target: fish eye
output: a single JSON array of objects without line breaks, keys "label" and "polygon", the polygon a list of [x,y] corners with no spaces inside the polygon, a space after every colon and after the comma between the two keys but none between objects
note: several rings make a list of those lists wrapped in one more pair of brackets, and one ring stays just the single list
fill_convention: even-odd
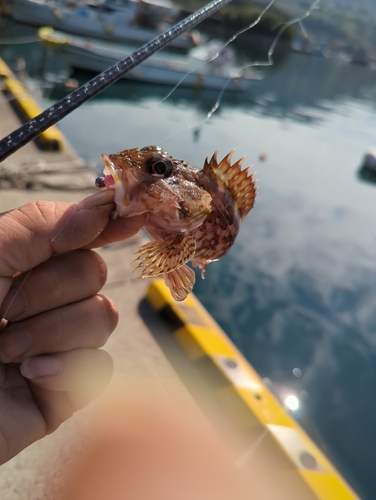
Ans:
[{"label": "fish eye", "polygon": [[156,177],[161,177],[165,178],[169,177],[172,173],[172,164],[171,160],[160,155],[153,155],[146,159],[146,167],[148,172],[152,175]]}]

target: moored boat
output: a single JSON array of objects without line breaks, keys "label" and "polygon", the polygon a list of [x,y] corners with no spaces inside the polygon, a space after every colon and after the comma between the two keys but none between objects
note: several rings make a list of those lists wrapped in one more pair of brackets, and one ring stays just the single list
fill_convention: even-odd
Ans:
[{"label": "moored boat", "polygon": [[[10,16],[16,21],[37,26],[49,26],[62,31],[79,35],[110,41],[142,44],[147,42],[155,37],[166,28],[166,21],[173,23],[176,16],[173,4],[167,0],[106,0],[102,2],[84,3],[64,2],[57,0],[11,0],[8,7]],[[196,37],[189,33],[176,39],[171,43],[171,47],[183,50],[187,50],[196,44]]]},{"label": "moored boat", "polygon": [[[247,70],[243,70],[233,65],[233,56],[229,57],[229,48],[213,60],[213,45],[219,46],[214,42],[204,46],[191,49],[187,55],[180,55],[164,53],[157,53],[123,76],[127,79],[173,86],[179,84],[184,87],[193,87],[206,89],[219,90],[223,89],[235,91],[243,91],[248,89],[253,83],[261,78],[260,74]],[[42,42],[49,47],[59,51],[63,56],[67,65],[73,69],[82,69],[98,73],[103,71],[130,55],[134,49],[129,47],[69,36],[63,33],[56,32],[51,28],[46,28],[39,29],[39,35]]]}]

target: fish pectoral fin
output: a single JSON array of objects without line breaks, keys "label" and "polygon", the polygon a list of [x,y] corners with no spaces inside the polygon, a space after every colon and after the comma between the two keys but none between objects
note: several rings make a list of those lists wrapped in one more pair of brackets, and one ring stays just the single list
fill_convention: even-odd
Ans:
[{"label": "fish pectoral fin", "polygon": [[193,288],[195,281],[195,274],[193,270],[189,267],[187,265],[183,265],[177,269],[164,275],[165,282],[171,292],[172,297],[177,301],[181,301],[185,299],[191,292]]},{"label": "fish pectoral fin", "polygon": [[169,237],[162,241],[152,241],[141,246],[136,253],[137,256],[133,262],[139,262],[135,269],[142,268],[140,278],[153,277],[159,276],[163,274],[169,273],[182,266],[192,258],[196,249],[196,241],[192,233],[187,233]]}]

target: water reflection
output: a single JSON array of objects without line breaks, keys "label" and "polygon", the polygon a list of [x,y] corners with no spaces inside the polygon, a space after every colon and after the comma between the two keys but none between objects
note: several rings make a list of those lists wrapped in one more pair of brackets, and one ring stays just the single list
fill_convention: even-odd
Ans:
[{"label": "water reflection", "polygon": [[[317,57],[308,57],[297,54],[290,54],[282,72],[274,67],[263,69],[264,79],[259,82],[255,82],[249,91],[237,93],[233,92],[225,92],[221,104],[233,108],[240,108],[244,111],[251,110],[262,115],[268,115],[309,124],[314,124],[328,119],[334,107],[350,98],[376,103],[376,91],[374,91],[374,73],[367,68],[346,64],[342,64]],[[100,94],[97,99],[120,99],[140,102],[152,98],[162,100],[170,91],[169,87],[125,81],[119,81]],[[209,111],[216,101],[219,93],[215,91],[183,88],[177,88],[168,99],[168,103],[182,102],[193,103],[205,113]],[[61,86],[57,85],[50,90],[50,94],[46,96],[52,99],[59,99],[68,93]],[[81,85],[89,79],[91,75],[82,71],[75,71],[72,75]],[[334,64],[337,71],[332,71]]]},{"label": "water reflection", "polygon": [[[165,98],[171,90],[169,86],[155,85],[143,82],[137,82],[122,80],[117,82],[99,94],[96,98],[98,100],[119,100],[130,101],[134,103],[152,102],[155,105],[165,99]],[[215,104],[218,96],[218,91],[212,90],[189,88],[177,88],[166,101],[167,105],[194,106],[204,114]],[[63,84],[57,83],[49,88],[44,94],[47,99],[54,100],[58,100],[62,98],[71,91],[65,88]],[[242,94],[234,92],[229,92],[224,94],[223,103],[225,106],[238,107],[242,106],[244,102]],[[87,72],[77,70],[70,74],[71,78],[77,79],[78,84],[81,85],[88,81],[92,75]]]},{"label": "water reflection", "polygon": [[[261,68],[265,77],[263,81],[255,83],[249,91],[240,93],[225,92],[222,101],[222,105],[241,109],[245,112],[249,110],[265,116],[271,116],[313,125],[329,118],[335,101],[335,106],[349,98],[365,100],[375,106],[376,102],[376,92],[374,82],[374,72],[365,67],[347,64],[314,56],[309,57],[279,51],[276,66]],[[59,52],[52,51],[38,43],[14,44],[1,45],[1,37],[5,40],[14,39],[36,35],[36,28],[25,26],[20,27],[9,20],[0,19],[0,55],[14,67],[14,61],[21,57],[26,61],[28,75],[44,79],[45,97],[52,100],[60,99],[70,91],[62,85],[69,71]],[[125,81],[119,81],[97,96],[96,99],[119,99],[136,102],[152,99],[162,100],[170,91],[168,87]],[[178,88],[167,101],[172,104],[180,102],[192,103],[205,114],[211,109],[218,97],[218,92]],[[72,75],[81,84],[90,79],[91,74],[77,71]],[[258,46],[257,59],[263,60],[262,49],[266,60],[268,43]],[[243,51],[242,60],[246,57]]]},{"label": "water reflection", "polygon": [[[221,106],[216,114],[220,114],[227,107],[240,110],[245,113],[250,112],[262,116],[276,117],[286,123],[295,122],[317,127],[324,121],[329,120],[335,108],[335,113],[349,114],[349,110],[346,104],[350,98],[371,104],[375,108],[376,92],[371,91],[374,87],[374,73],[365,67],[337,63],[316,57],[307,58],[298,54],[291,54],[286,63],[283,72],[275,68],[264,69],[264,79],[260,82],[255,82],[249,91],[240,93],[225,92],[221,100]],[[169,87],[124,81],[119,81],[99,95],[97,99],[118,99],[135,102],[162,101],[171,90]],[[217,101],[219,92],[206,90],[177,88],[165,103],[172,106],[177,103],[181,105],[194,106],[203,116],[207,114]],[[59,99],[69,92],[56,85],[44,95],[53,100]],[[73,75],[81,85],[90,78],[90,74],[76,71]],[[336,71],[332,71],[334,63]]]},{"label": "water reflection", "polygon": [[300,403],[299,404],[299,400],[296,395],[290,394],[285,398],[284,402],[285,406],[290,410],[294,412],[299,409]]},{"label": "water reflection", "polygon": [[[376,91],[374,85],[374,73],[365,67],[347,64],[314,56],[310,57],[282,52],[280,53],[275,66],[262,69],[266,79],[255,85],[249,93],[225,93],[226,99],[230,99],[231,105],[244,106],[260,106],[260,111],[281,116],[295,117],[291,110],[295,110],[297,119],[308,117],[304,112],[305,108],[323,109],[327,113],[331,108],[329,101],[339,101],[345,97],[360,99],[376,102]],[[14,61],[21,55],[27,62],[27,70],[31,76],[43,75],[43,71],[53,72],[66,67],[58,52],[51,52],[38,43],[12,44],[1,45],[1,37],[6,41],[13,38],[29,37],[36,34],[36,28],[18,25],[8,20],[0,19],[0,43],[1,55],[5,60]],[[149,96],[163,97],[167,90],[160,86],[144,85],[131,82],[118,82],[108,90],[107,97],[130,99]],[[186,88],[176,92],[180,98],[183,94],[187,100],[194,99],[198,92]],[[268,43],[257,49],[257,59],[263,59],[262,50],[266,59]],[[87,79],[81,73],[79,78],[81,83]],[[243,51],[242,59],[247,58]],[[98,97],[103,99],[103,93]],[[248,54],[249,61],[252,54]],[[311,119],[315,120],[315,114]]]},{"label": "water reflection", "polygon": [[[261,196],[258,216],[246,220],[241,234],[231,254],[208,269],[206,282],[198,281],[196,293],[210,310],[215,310],[217,319],[262,376],[269,378],[272,390],[285,402],[287,395],[304,392],[310,396],[301,402],[299,410],[295,415],[314,437],[319,427],[319,442],[346,474],[358,487],[363,480],[371,490],[374,484],[373,467],[375,458],[374,423],[376,416],[376,405],[372,402],[376,377],[376,309],[375,224],[374,217],[363,213],[355,214],[349,207],[322,209],[311,200],[297,199],[289,205],[277,190]],[[278,208],[278,213],[267,208],[269,203]]]}]

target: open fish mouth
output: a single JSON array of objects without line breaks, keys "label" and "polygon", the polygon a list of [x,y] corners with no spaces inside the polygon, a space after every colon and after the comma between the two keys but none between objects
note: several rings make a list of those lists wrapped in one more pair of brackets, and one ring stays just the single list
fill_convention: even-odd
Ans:
[{"label": "open fish mouth", "polygon": [[115,203],[121,203],[124,205],[129,205],[131,197],[130,194],[130,187],[128,179],[126,174],[123,175],[123,171],[117,167],[111,158],[112,155],[101,154],[101,159],[105,166],[104,173],[103,185],[111,189],[115,189]]}]

